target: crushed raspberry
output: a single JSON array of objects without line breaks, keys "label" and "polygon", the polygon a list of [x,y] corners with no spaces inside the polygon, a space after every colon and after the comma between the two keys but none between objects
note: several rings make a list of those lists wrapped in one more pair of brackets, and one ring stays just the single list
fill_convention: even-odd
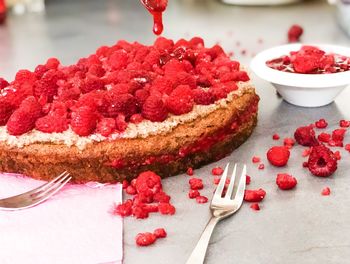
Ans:
[{"label": "crushed raspberry", "polygon": [[259,211],[260,209],[260,207],[258,203],[254,203],[250,205],[250,208],[256,211]]},{"label": "crushed raspberry", "polygon": [[130,118],[130,122],[136,124],[138,124],[142,122],[143,120],[143,118],[141,114],[133,114]]},{"label": "crushed raspberry", "polygon": [[262,189],[261,188],[257,190],[245,190],[244,199],[245,201],[250,202],[259,202],[263,200],[266,194],[266,192]]},{"label": "crushed raspberry", "polygon": [[254,156],[253,155],[252,162],[255,163],[259,163],[261,161],[260,157]]},{"label": "crushed raspberry", "polygon": [[162,188],[161,179],[158,175],[151,171],[147,171],[139,174],[139,175],[136,179],[136,181],[135,186],[138,193],[142,193],[147,191],[151,191],[154,194],[159,192]]},{"label": "crushed raspberry", "polygon": [[324,196],[329,196],[331,193],[331,191],[329,187],[325,187],[322,191],[321,194]]},{"label": "crushed raspberry", "polygon": [[341,156],[340,151],[336,151],[335,150],[334,155],[337,160],[341,160]]},{"label": "crushed raspberry", "polygon": [[327,121],[325,119],[321,119],[317,121],[316,120],[315,125],[316,127],[322,129],[327,127],[328,125]]},{"label": "crushed raspberry", "polygon": [[9,84],[4,78],[0,78],[0,90],[1,90],[9,86]]},{"label": "crushed raspberry", "polygon": [[189,190],[189,191],[188,195],[190,199],[193,199],[199,196],[200,196],[200,192],[197,190],[191,190],[193,189]]},{"label": "crushed raspberry", "polygon": [[309,156],[311,151],[311,148],[307,148],[309,149],[304,149],[302,153],[302,156],[305,157]]},{"label": "crushed raspberry", "polygon": [[216,176],[219,176],[223,174],[224,170],[220,167],[216,167],[212,169],[212,174]]},{"label": "crushed raspberry", "polygon": [[201,179],[196,178],[192,178],[189,180],[190,188],[193,190],[199,190],[203,189],[204,185],[203,187],[203,183]]},{"label": "crushed raspberry", "polygon": [[332,133],[332,140],[338,142],[342,142],[344,140],[345,132],[346,134],[346,129],[342,128],[338,129],[335,129]]},{"label": "crushed raspberry", "polygon": [[171,198],[171,197],[164,192],[162,191],[160,191],[154,194],[153,199],[155,202],[164,203],[169,203]]},{"label": "crushed raspberry", "polygon": [[156,235],[148,232],[144,233],[140,233],[136,236],[135,240],[137,245],[140,246],[148,246],[154,243],[155,243],[156,239],[157,239]]},{"label": "crushed raspberry", "polygon": [[153,234],[155,235],[157,239],[159,238],[163,238],[167,237],[167,234],[164,228],[158,228],[154,230]]},{"label": "crushed raspberry", "polygon": [[303,28],[299,25],[295,24],[290,27],[288,31],[288,42],[291,43],[295,42],[299,42],[300,38],[303,33]]},{"label": "crushed raspberry", "polygon": [[126,193],[130,195],[132,195],[136,194],[136,190],[133,186],[129,185],[126,189]]},{"label": "crushed raspberry", "polygon": [[261,163],[262,164],[259,164],[258,168],[259,170],[263,170],[265,167],[265,165]]},{"label": "crushed raspberry", "polygon": [[132,209],[132,213],[133,217],[135,217],[137,219],[145,219],[149,217],[149,212],[146,210],[145,209],[142,205],[133,205]]},{"label": "crushed raspberry", "polygon": [[213,181],[214,184],[217,185],[219,184],[221,178],[219,177],[215,177]]},{"label": "crushed raspberry", "polygon": [[308,168],[308,162],[303,162],[302,166],[305,168]]},{"label": "crushed raspberry", "polygon": [[193,168],[190,167],[188,168],[186,174],[187,172],[187,175],[191,176],[195,175],[194,174]]},{"label": "crushed raspberry", "polygon": [[77,134],[81,136],[87,136],[94,132],[95,129],[97,124],[97,117],[95,113],[91,108],[87,106],[83,106],[72,112],[71,126],[73,131]]},{"label": "crushed raspberry", "polygon": [[350,153],[350,144],[346,144],[345,146],[345,150],[349,151]]},{"label": "crushed raspberry", "polygon": [[285,138],[284,141],[284,146],[286,146],[288,148],[292,148],[295,144],[295,140],[292,138]]},{"label": "crushed raspberry", "polygon": [[346,120],[340,120],[339,123],[340,127],[344,128],[348,128],[350,125],[350,121]]},{"label": "crushed raspberry", "polygon": [[175,214],[176,209],[175,208],[174,206],[168,203],[160,203],[158,206],[159,212],[164,215],[171,215]]},{"label": "crushed raspberry", "polygon": [[328,142],[328,145],[331,147],[343,147],[343,142],[341,141],[336,141],[332,139]]},{"label": "crushed raspberry", "polygon": [[280,138],[280,137],[276,132],[275,135],[274,133],[272,137],[273,139],[274,140],[279,140]]},{"label": "crushed raspberry", "polygon": [[112,214],[119,215],[123,217],[130,216],[132,213],[132,208],[133,204],[132,200],[129,199],[124,202],[124,203],[117,205],[113,208]]},{"label": "crushed raspberry", "polygon": [[195,198],[197,203],[201,204],[206,203],[208,202],[208,198],[204,196],[198,196]]},{"label": "crushed raspberry", "polygon": [[322,145],[318,146],[316,146],[312,148],[308,161],[308,167],[311,173],[316,176],[322,177],[326,177],[331,175],[336,171],[337,167],[337,160],[333,152],[328,148]]},{"label": "crushed raspberry", "polygon": [[315,132],[312,126],[304,126],[306,127],[301,127],[297,128],[294,134],[294,137],[295,139],[298,143],[299,144],[303,146],[314,146],[319,144],[317,139],[316,138]]},{"label": "crushed raspberry", "polygon": [[322,142],[327,143],[331,140],[331,135],[327,133],[322,132],[322,133],[318,135],[318,140]]},{"label": "crushed raspberry", "polygon": [[143,105],[142,112],[142,116],[145,118],[150,120],[154,122],[160,122],[164,121],[167,117],[168,116],[168,112],[164,104],[164,103],[159,97],[155,96],[151,96],[146,99],[146,100]]},{"label": "crushed raspberry", "polygon": [[280,189],[285,190],[289,190],[294,188],[297,184],[297,179],[294,177],[288,174],[284,173],[279,173],[281,174],[277,174],[276,181],[276,183]]},{"label": "crushed raspberry", "polygon": [[248,175],[246,175],[246,185],[249,185],[251,182],[251,177]]},{"label": "crushed raspberry", "polygon": [[271,148],[270,148],[267,153],[267,158],[269,162],[273,165],[278,167],[282,167],[286,165],[289,159],[290,155],[290,153],[289,149],[283,146],[275,146]]}]

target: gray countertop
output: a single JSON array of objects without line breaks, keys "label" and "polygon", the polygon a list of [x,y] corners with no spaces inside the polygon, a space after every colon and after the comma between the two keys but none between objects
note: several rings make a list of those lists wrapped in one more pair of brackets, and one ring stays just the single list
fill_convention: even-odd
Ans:
[{"label": "gray countertop", "polygon": [[[267,192],[266,198],[261,204],[261,211],[257,212],[250,209],[246,203],[236,215],[219,224],[211,240],[206,263],[262,263],[267,264],[288,263],[350,263],[350,230],[349,225],[350,213],[349,176],[347,172],[350,168],[349,154],[342,150],[343,157],[335,174],[328,178],[313,177],[302,167],[301,146],[293,148],[288,166],[280,169],[268,166],[265,156],[267,149],[277,143],[270,138],[275,131],[283,137],[291,136],[297,126],[310,123],[320,118],[326,118],[330,125],[329,130],[334,129],[341,118],[350,118],[349,89],[345,90],[333,104],[321,108],[309,109],[296,107],[284,102],[276,96],[274,89],[271,85],[253,76],[253,80],[261,97],[258,126],[249,140],[230,156],[214,164],[223,166],[227,161],[247,162],[252,181],[250,188],[264,188]],[[52,56],[56,56],[65,64],[73,63],[79,58],[93,52],[98,46],[114,44],[118,39],[136,40],[145,43],[151,43],[155,38],[151,32],[152,24],[151,18],[136,0],[102,1],[48,1],[47,14],[28,14],[21,16],[10,16],[5,27],[0,27],[0,75],[11,79],[19,68],[32,68]],[[171,0],[165,16],[165,36],[176,39],[195,35],[202,36],[208,45],[218,42],[228,51],[233,51],[242,63],[249,63],[253,54],[265,48],[285,42],[287,30],[292,23],[300,23],[305,28],[304,42],[321,43],[332,43],[349,45],[350,41],[336,24],[333,9],[324,2],[312,1],[281,7],[238,7],[223,5],[213,0]],[[171,195],[178,212],[172,217],[153,215],[147,220],[125,219],[125,264],[153,263],[171,264],[185,263],[209,217],[208,204],[200,205],[187,198],[188,186],[188,176],[181,175],[164,180],[164,189]],[[138,232],[151,231],[158,227],[164,227],[168,232],[167,238],[148,248],[135,247],[134,237]],[[277,172],[292,173],[298,180],[297,189],[290,191],[280,191],[274,183]],[[195,171],[195,175],[204,179],[206,187],[202,193],[210,197],[214,188],[210,171],[214,163]],[[267,167],[261,171],[250,161],[253,155],[261,156]],[[333,191],[330,197],[324,197],[319,194],[326,185]],[[247,55],[240,55],[241,49],[246,49]],[[350,143],[350,134],[345,141]]]}]

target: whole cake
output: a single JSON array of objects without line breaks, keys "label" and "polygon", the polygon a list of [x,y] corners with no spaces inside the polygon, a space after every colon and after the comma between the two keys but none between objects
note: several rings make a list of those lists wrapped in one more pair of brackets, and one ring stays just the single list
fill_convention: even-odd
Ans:
[{"label": "whole cake", "polygon": [[247,74],[237,61],[232,61],[218,44],[210,48],[205,48],[202,38],[194,38],[189,41],[182,39],[175,43],[171,40],[161,37],[151,46],[121,41],[110,47],[104,46],[99,48],[96,53],[81,59],[74,65],[64,66],[55,58],[50,58],[45,64],[37,66],[34,71],[20,70],[10,83],[0,77],[0,170],[4,172],[13,172],[25,174],[34,178],[48,180],[65,171],[71,174],[75,183],[82,183],[90,181],[113,182],[132,179],[141,171],[152,170],[164,177],[184,172],[190,167],[195,168],[224,157],[229,154],[249,137],[257,123],[258,98]]}]

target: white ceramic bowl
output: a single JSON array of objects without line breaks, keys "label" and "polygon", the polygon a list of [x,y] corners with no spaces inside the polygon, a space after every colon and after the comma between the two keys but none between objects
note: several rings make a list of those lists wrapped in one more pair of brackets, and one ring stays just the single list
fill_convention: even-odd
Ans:
[{"label": "white ceramic bowl", "polygon": [[283,55],[288,55],[290,51],[297,51],[304,45],[308,45],[315,46],[329,53],[334,53],[350,57],[350,48],[335,45],[315,44],[288,44],[286,45],[278,46],[261,52],[254,57],[250,65],[253,72],[261,78],[272,83],[283,99],[292,104],[305,107],[317,107],[326,105],[334,101],[334,100],[339,93],[350,84],[350,71],[327,74],[303,74],[284,72],[273,69],[266,65],[266,61],[277,58]]}]

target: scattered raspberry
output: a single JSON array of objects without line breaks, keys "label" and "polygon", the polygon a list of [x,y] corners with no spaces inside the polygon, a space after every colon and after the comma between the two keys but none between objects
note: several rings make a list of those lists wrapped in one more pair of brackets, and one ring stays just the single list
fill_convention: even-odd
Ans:
[{"label": "scattered raspberry", "polygon": [[276,183],[280,189],[284,190],[288,190],[292,189],[297,185],[297,181],[296,178],[288,174],[284,173],[279,173],[281,174],[277,174]]},{"label": "scattered raspberry", "polygon": [[5,79],[1,78],[0,79],[0,90],[1,90],[7,87],[8,85],[9,87],[9,84]]},{"label": "scattered raspberry", "polygon": [[189,190],[189,191],[188,195],[190,199],[193,199],[199,196],[200,196],[200,192],[197,190],[191,190],[193,189]]},{"label": "scattered raspberry", "polygon": [[292,138],[285,138],[284,141],[284,146],[287,146],[285,147],[290,148],[294,146],[295,142],[296,141]]},{"label": "scattered raspberry", "polygon": [[160,203],[158,206],[159,212],[164,215],[171,215],[175,214],[175,210],[176,211],[174,206],[168,203]]},{"label": "scattered raspberry", "polygon": [[248,175],[246,175],[246,185],[249,185],[251,182],[251,177]]},{"label": "scattered raspberry", "polygon": [[155,229],[153,233],[156,237],[157,238],[163,238],[167,237],[167,234],[164,228],[157,228],[159,229]]},{"label": "scattered raspberry", "polygon": [[294,136],[295,139],[300,145],[305,146],[314,146],[319,144],[317,139],[316,138],[315,132],[312,126],[306,126],[304,127],[300,127],[295,131]]},{"label": "scattered raspberry", "polygon": [[327,143],[331,140],[331,135],[327,133],[323,133],[325,132],[322,133],[318,135],[318,140],[322,142]]},{"label": "scattered raspberry", "polygon": [[266,194],[266,192],[262,189],[261,188],[257,190],[245,190],[244,199],[245,201],[250,202],[259,202],[263,200]]},{"label": "scattered raspberry", "polygon": [[298,42],[300,41],[300,38],[303,33],[303,29],[300,25],[294,24],[296,25],[292,25],[288,31],[288,41],[289,43]]},{"label": "scattered raspberry", "polygon": [[276,132],[275,135],[274,133],[272,137],[273,139],[274,140],[279,140],[280,138],[280,137]]},{"label": "scattered raspberry", "polygon": [[133,96],[129,94],[121,94],[117,97],[112,99],[110,105],[108,109],[108,113],[109,117],[117,117],[118,114],[122,114],[126,117],[128,118],[137,112],[137,99]]},{"label": "scattered raspberry", "polygon": [[255,163],[259,163],[261,161],[260,157],[254,156],[253,155],[252,162]]},{"label": "scattered raspberry", "polygon": [[132,213],[133,217],[135,217],[137,219],[145,219],[149,217],[149,212],[146,210],[145,209],[142,205],[133,205],[132,209]]},{"label": "scattered raspberry", "polygon": [[350,153],[350,144],[346,144],[345,146],[345,150],[349,151]]},{"label": "scattered raspberry", "polygon": [[336,151],[335,150],[334,155],[337,160],[341,160],[341,156],[340,151]]},{"label": "scattered raspberry", "polygon": [[142,122],[143,120],[143,118],[141,114],[133,114],[130,118],[130,122],[136,124],[138,124]]},{"label": "scattered raspberry", "polygon": [[156,239],[157,239],[156,235],[148,232],[144,233],[140,233],[136,236],[135,241],[136,239],[136,244],[139,246],[148,246],[154,243],[155,243]]},{"label": "scattered raspberry", "polygon": [[83,106],[72,112],[71,117],[71,126],[73,131],[77,134],[81,136],[87,136],[89,135],[95,130],[97,122],[97,117],[95,113],[91,108],[87,106]]},{"label": "scattered raspberry", "polygon": [[259,170],[263,170],[265,167],[265,165],[261,163],[262,164],[259,164],[258,168]]},{"label": "scattered raspberry", "polygon": [[250,205],[250,208],[256,211],[259,211],[260,209],[260,207],[258,203],[254,203]]},{"label": "scattered raspberry", "polygon": [[200,105],[208,105],[214,103],[215,99],[214,95],[209,91],[206,91],[202,89],[194,89],[193,92],[194,99],[195,103],[199,104]]},{"label": "scattered raspberry", "polygon": [[208,202],[208,198],[204,196],[197,196],[196,198],[196,202],[200,204],[207,203]]},{"label": "scattered raspberry", "polygon": [[190,176],[194,175],[194,173],[193,168],[190,167],[188,168],[186,173],[188,173],[186,174]]},{"label": "scattered raspberry", "polygon": [[154,194],[153,199],[155,202],[164,203],[169,203],[171,198],[171,197],[164,192],[162,191],[160,191]]},{"label": "scattered raspberry", "polygon": [[275,146],[271,148],[270,148],[267,153],[267,158],[269,162],[273,165],[278,167],[282,167],[286,165],[289,159],[290,155],[290,153],[289,149],[283,146]]},{"label": "scattered raspberry", "polygon": [[346,129],[342,128],[340,129],[335,129],[332,133],[332,140],[338,142],[342,142],[344,140],[345,132],[346,134]]},{"label": "scattered raspberry", "polygon": [[125,190],[129,185],[129,182],[127,180],[123,180],[122,184],[122,188]]},{"label": "scattered raspberry", "polygon": [[224,170],[220,167],[216,167],[212,169],[212,174],[216,176],[219,176],[223,174]]},{"label": "scattered raspberry", "polygon": [[136,180],[135,186],[138,193],[142,193],[145,192],[150,191],[154,194],[158,192],[162,189],[161,179],[158,175],[151,171],[148,171],[140,173]]},{"label": "scattered raspberry", "polygon": [[309,156],[311,151],[311,148],[309,148],[304,150],[303,151],[302,156],[305,157]]},{"label": "scattered raspberry", "polygon": [[321,119],[317,121],[316,120],[315,125],[316,127],[322,129],[327,127],[328,125],[327,121],[325,119]]},{"label": "scattered raspberry", "polygon": [[344,120],[340,120],[339,124],[340,126],[340,127],[344,128],[348,128],[350,125],[350,121]]},{"label": "scattered raspberry", "polygon": [[330,188],[329,187],[325,187],[322,191],[321,194],[324,196],[329,196],[331,192]]},{"label": "scattered raspberry", "polygon": [[203,189],[204,185],[203,187],[203,183],[201,179],[196,178],[192,178],[189,180],[190,188],[193,190],[199,190]]},{"label": "scattered raspberry", "polygon": [[308,162],[303,162],[302,166],[305,168],[308,168]]},{"label": "scattered raspberry", "polygon": [[132,214],[132,208],[133,204],[132,200],[128,199],[123,203],[116,206],[114,208],[112,212],[112,214],[117,215],[124,217],[129,216]]},{"label": "scattered raspberry", "polygon": [[329,146],[332,147],[343,147],[343,142],[341,141],[334,141],[332,138],[328,143]]},{"label": "scattered raspberry", "polygon": [[161,122],[165,120],[167,118],[168,114],[167,110],[162,100],[156,96],[151,96],[149,97],[148,97],[143,105],[142,110],[142,116],[145,118],[150,120],[154,122]]},{"label": "scattered raspberry", "polygon": [[318,146],[316,146],[312,148],[308,161],[308,167],[311,173],[316,176],[322,177],[326,177],[331,175],[336,171],[337,167],[337,161],[335,156],[333,152],[328,148],[322,145]]}]

